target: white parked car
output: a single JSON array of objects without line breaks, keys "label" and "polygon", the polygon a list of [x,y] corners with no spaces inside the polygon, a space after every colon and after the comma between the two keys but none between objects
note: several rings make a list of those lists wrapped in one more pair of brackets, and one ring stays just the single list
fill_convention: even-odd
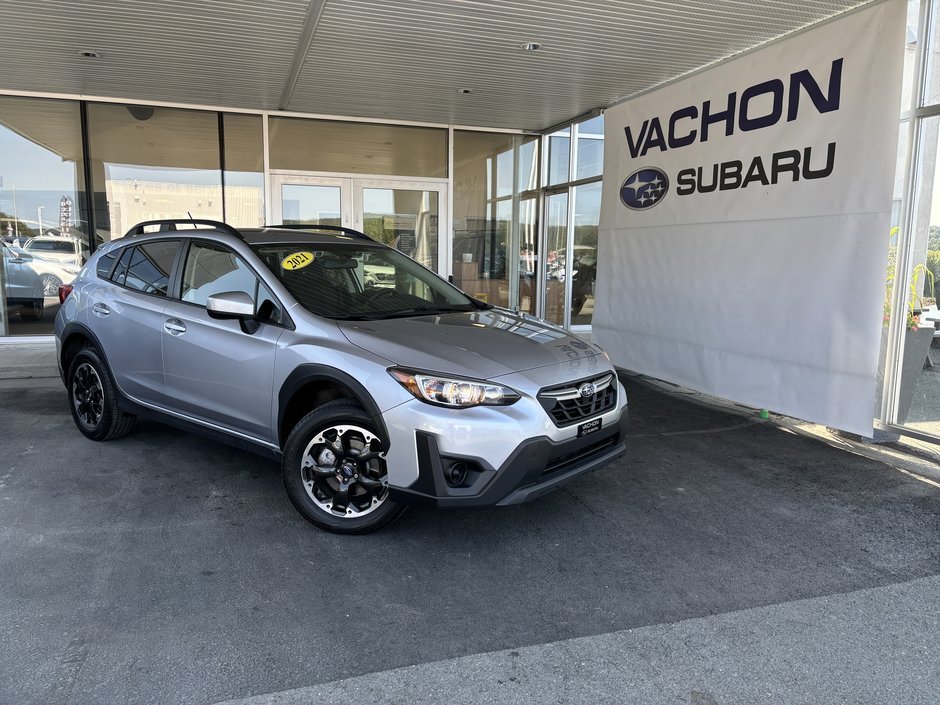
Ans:
[{"label": "white parked car", "polygon": [[35,256],[27,264],[40,278],[42,283],[44,296],[49,297],[54,297],[58,295],[59,285],[71,283],[80,271],[81,267],[77,265],[50,260]]},{"label": "white parked car", "polygon": [[69,263],[80,267],[87,261],[89,254],[87,247],[79,237],[45,234],[28,239],[22,248],[29,254],[47,260]]}]

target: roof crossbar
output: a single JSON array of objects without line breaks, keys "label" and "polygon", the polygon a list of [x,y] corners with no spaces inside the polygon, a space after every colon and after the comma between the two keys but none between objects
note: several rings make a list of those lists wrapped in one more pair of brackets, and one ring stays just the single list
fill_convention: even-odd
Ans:
[{"label": "roof crossbar", "polygon": [[374,241],[371,237],[359,231],[341,226],[314,224],[307,224],[295,223],[285,224],[281,224],[265,226],[265,229],[313,230],[322,230],[335,231],[359,239]]},{"label": "roof crossbar", "polygon": [[243,235],[236,229],[230,225],[217,221],[205,219],[180,218],[178,219],[165,219],[153,220],[141,222],[134,226],[126,233],[125,237],[144,234],[144,228],[150,226],[159,226],[160,230],[173,231],[179,230],[178,225],[205,225],[234,236],[240,239],[244,239]]}]

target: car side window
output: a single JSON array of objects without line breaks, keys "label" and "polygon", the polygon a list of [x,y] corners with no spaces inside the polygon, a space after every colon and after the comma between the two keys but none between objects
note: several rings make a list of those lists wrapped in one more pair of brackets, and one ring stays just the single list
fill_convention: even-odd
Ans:
[{"label": "car side window", "polygon": [[99,277],[104,279],[107,278],[111,270],[112,265],[119,251],[115,250],[102,255],[97,262],[96,272]]},{"label": "car side window", "polygon": [[[122,286],[158,296],[166,296],[170,280],[170,275],[180,242],[178,239],[165,242],[153,242],[124,249],[111,277],[111,281]],[[98,274],[105,277],[108,271],[98,264]],[[116,253],[109,256],[113,259]]]},{"label": "car side window", "polygon": [[139,245],[133,249],[124,277],[123,285],[150,294],[167,297],[170,274],[179,249],[180,240],[172,241],[160,241]]},{"label": "car side window", "polygon": [[224,247],[207,243],[196,242],[192,244],[187,255],[183,273],[181,298],[184,301],[206,307],[209,296],[225,292],[243,292],[251,297],[261,320],[273,323],[281,323],[281,312],[272,295],[261,283],[255,274],[238,255]]},{"label": "car side window", "polygon": [[135,248],[131,247],[127,247],[122,252],[119,262],[112,275],[112,281],[117,284],[124,285],[127,268]]}]

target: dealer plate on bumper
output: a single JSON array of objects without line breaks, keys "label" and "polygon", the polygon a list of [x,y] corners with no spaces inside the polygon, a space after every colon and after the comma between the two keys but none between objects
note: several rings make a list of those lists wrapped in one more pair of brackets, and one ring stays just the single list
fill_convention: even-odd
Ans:
[{"label": "dealer plate on bumper", "polygon": [[597,418],[590,421],[580,424],[577,431],[577,437],[580,438],[591,434],[601,430],[602,424],[601,418]]}]

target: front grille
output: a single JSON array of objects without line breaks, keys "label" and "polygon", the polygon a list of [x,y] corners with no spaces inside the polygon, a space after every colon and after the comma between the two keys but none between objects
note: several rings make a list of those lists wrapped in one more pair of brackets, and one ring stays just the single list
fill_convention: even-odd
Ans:
[{"label": "front grille", "polygon": [[[608,373],[599,377],[549,388],[542,390],[539,394],[539,400],[558,427],[566,427],[615,408],[617,384],[613,373]],[[582,396],[581,389],[585,383],[593,383],[596,392],[588,396]]]},{"label": "front grille", "polygon": [[588,461],[594,456],[599,455],[604,451],[613,446],[619,441],[619,435],[614,435],[593,444],[585,448],[556,457],[549,460],[543,474],[546,475],[567,469],[581,463]]}]

